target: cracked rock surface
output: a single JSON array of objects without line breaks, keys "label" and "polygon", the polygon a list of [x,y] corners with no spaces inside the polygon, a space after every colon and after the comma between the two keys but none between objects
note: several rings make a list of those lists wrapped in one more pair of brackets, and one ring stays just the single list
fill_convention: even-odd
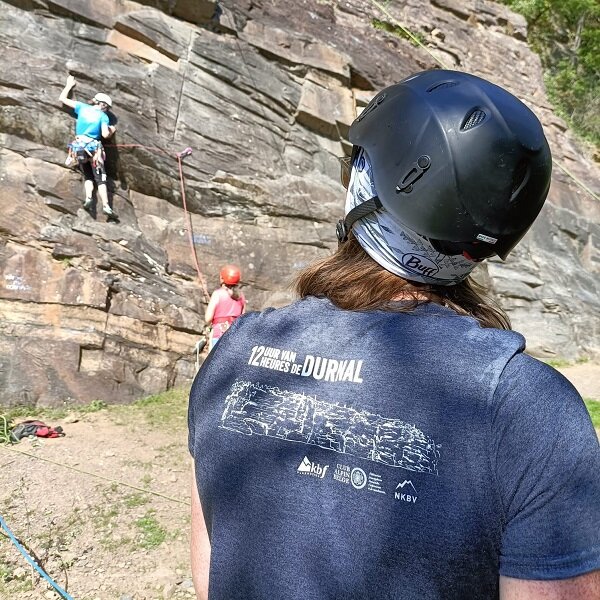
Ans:
[{"label": "cracked rock surface", "polygon": [[[352,119],[378,89],[419,70],[441,65],[468,71],[504,85],[530,105],[543,121],[556,160],[550,197],[536,225],[506,263],[494,260],[479,272],[493,287],[534,355],[572,358],[600,353],[600,204],[566,173],[565,169],[598,195],[600,191],[600,170],[552,110],[544,91],[539,60],[526,45],[526,22],[503,6],[487,0],[410,0],[388,3],[384,14],[369,1],[272,1],[102,0],[0,0],[0,291],[0,404],[56,405],[97,401],[121,403],[190,382],[195,371],[193,348],[203,328],[204,297],[192,258],[175,154],[190,146],[194,153],[182,161],[192,242],[210,291],[218,284],[218,268],[229,261],[241,265],[251,310],[284,303],[292,298],[287,285],[295,271],[335,247],[334,225],[344,206],[337,159],[350,151],[346,136]],[[82,207],[83,188],[79,173],[64,166],[65,148],[73,134],[74,118],[57,100],[68,73],[76,77],[75,99],[86,101],[98,90],[112,95],[118,130],[106,147],[111,197],[120,221],[108,223],[97,205],[89,214]],[[423,47],[384,29],[391,16],[416,35]]]}]

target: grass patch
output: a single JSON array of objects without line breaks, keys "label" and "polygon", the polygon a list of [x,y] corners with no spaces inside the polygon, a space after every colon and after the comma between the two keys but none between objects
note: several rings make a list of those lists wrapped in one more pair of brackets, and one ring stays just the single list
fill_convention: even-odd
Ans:
[{"label": "grass patch", "polygon": [[18,593],[25,592],[29,592],[34,589],[29,576],[26,580],[17,580],[10,578],[6,580],[0,579],[0,598],[15,598]]},{"label": "grass patch", "polygon": [[7,409],[2,415],[10,422],[14,422],[18,420],[30,419],[34,418],[40,420],[46,419],[51,420],[63,418],[74,410],[65,407],[45,408],[18,405]]},{"label": "grass patch", "polygon": [[144,494],[140,493],[134,493],[129,495],[125,496],[124,501],[126,507],[131,508],[141,506],[147,504],[150,500],[148,496]]},{"label": "grass patch", "polygon": [[544,362],[550,366],[557,369],[581,365],[588,363],[591,359],[587,356],[583,355],[578,357],[574,360],[570,360],[563,358],[559,357],[546,359],[540,359]]},{"label": "grass patch", "polygon": [[165,541],[167,533],[165,529],[161,527],[154,515],[156,511],[150,510],[142,517],[136,520],[135,525],[140,531],[141,535],[140,546],[145,549],[151,549],[158,546]]},{"label": "grass patch", "polygon": [[144,398],[140,399],[129,405],[108,405],[103,401],[95,400],[85,405],[67,405],[60,407],[47,407],[17,406],[11,407],[0,413],[0,443],[5,443],[3,432],[7,433],[15,424],[26,419],[38,419],[52,424],[52,421],[61,420],[71,414],[84,415],[105,411],[122,424],[126,424],[133,419],[143,419],[146,424],[157,427],[169,427],[186,424],[189,387],[171,390]]},{"label": "grass patch", "polygon": [[137,414],[143,417],[147,424],[158,427],[170,427],[178,423],[185,424],[187,417],[189,387],[171,390],[141,399],[133,403],[130,407],[126,407],[126,410],[131,410],[130,416]]},{"label": "grass patch", "polygon": [[107,408],[107,404],[99,400],[95,400],[86,405],[76,405],[57,407],[37,407],[18,405],[7,409],[4,413],[0,414],[10,422],[14,422],[18,420],[23,420],[28,418],[40,420],[58,420],[63,419],[68,415],[74,413],[86,414],[98,412]]},{"label": "grass patch", "polygon": [[108,506],[97,509],[91,513],[90,518],[95,529],[101,531],[109,527],[113,521],[119,514],[119,508],[115,505],[108,505]]},{"label": "grass patch", "polygon": [[543,359],[543,362],[554,368],[558,369],[568,367],[573,365],[573,362],[562,358],[555,358],[553,359]]},{"label": "grass patch", "polygon": [[589,399],[584,399],[585,404],[588,411],[592,420],[593,425],[596,429],[600,429],[600,401],[597,401]]},{"label": "grass patch", "polygon": [[411,31],[409,35],[406,29],[388,22],[373,18],[370,23],[375,29],[387,32],[401,39],[408,40],[412,45],[416,46],[425,45],[426,39],[420,32],[415,32]]}]

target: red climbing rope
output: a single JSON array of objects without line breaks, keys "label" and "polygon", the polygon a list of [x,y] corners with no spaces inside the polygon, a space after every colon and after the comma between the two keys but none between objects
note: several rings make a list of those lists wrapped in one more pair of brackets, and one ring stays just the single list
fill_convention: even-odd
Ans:
[{"label": "red climbing rope", "polygon": [[187,209],[184,181],[182,159],[186,156],[191,155],[192,149],[188,147],[184,150],[176,155],[178,163],[182,201],[185,215],[186,214],[188,238],[190,245],[191,252],[195,265],[200,285],[205,296],[208,302],[210,299],[210,295],[207,288],[206,281],[201,271],[198,260],[195,246],[193,238],[193,232],[191,216]]},{"label": "red climbing rope", "polygon": [[[174,156],[178,162],[180,185],[183,207],[187,224],[186,229],[187,230],[191,253],[196,270],[199,283],[206,300],[210,301],[210,295],[207,287],[206,280],[200,268],[193,237],[193,230],[191,216],[187,209],[182,159],[192,154],[192,149],[188,147]],[[157,147],[151,147],[140,144],[113,144],[111,145],[104,145],[104,147],[127,148],[142,148],[162,153],[173,158],[173,154]]]}]

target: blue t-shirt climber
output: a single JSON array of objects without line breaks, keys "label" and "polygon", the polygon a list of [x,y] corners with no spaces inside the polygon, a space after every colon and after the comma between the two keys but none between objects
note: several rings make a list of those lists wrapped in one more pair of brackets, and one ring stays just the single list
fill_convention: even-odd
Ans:
[{"label": "blue t-shirt climber", "polygon": [[58,99],[65,105],[73,109],[77,117],[75,128],[77,139],[69,145],[69,154],[66,165],[78,164],[84,176],[85,199],[82,206],[89,211],[93,205],[93,194],[95,185],[103,207],[103,213],[113,220],[118,218],[110,203],[106,183],[107,178],[104,163],[104,152],[101,141],[112,136],[116,129],[115,125],[111,125],[107,112],[112,106],[112,100],[107,94],[97,93],[92,100],[93,104],[86,104],[69,98],[69,94],[76,84],[74,77],[69,75],[65,86]]},{"label": "blue t-shirt climber", "polygon": [[87,136],[97,140],[101,139],[103,126],[109,127],[109,119],[108,115],[96,106],[89,105],[78,101],[75,101],[74,111],[77,116],[75,131],[77,136]]}]

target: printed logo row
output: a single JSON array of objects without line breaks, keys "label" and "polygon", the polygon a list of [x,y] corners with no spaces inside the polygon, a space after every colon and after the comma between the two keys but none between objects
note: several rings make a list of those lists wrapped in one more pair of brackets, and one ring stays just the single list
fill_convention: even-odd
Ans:
[{"label": "printed logo row", "polygon": [[[381,475],[371,472],[367,472],[359,467],[352,467],[348,465],[337,463],[333,472],[332,479],[342,484],[350,485],[355,489],[379,494],[386,495]],[[297,473],[302,475],[315,477],[321,479],[329,478],[328,471],[331,475],[330,465],[323,465],[312,461],[305,455],[297,469]],[[394,500],[405,502],[409,504],[416,504],[418,497],[417,491],[411,480],[403,480],[402,482],[398,482],[393,491]]]}]

